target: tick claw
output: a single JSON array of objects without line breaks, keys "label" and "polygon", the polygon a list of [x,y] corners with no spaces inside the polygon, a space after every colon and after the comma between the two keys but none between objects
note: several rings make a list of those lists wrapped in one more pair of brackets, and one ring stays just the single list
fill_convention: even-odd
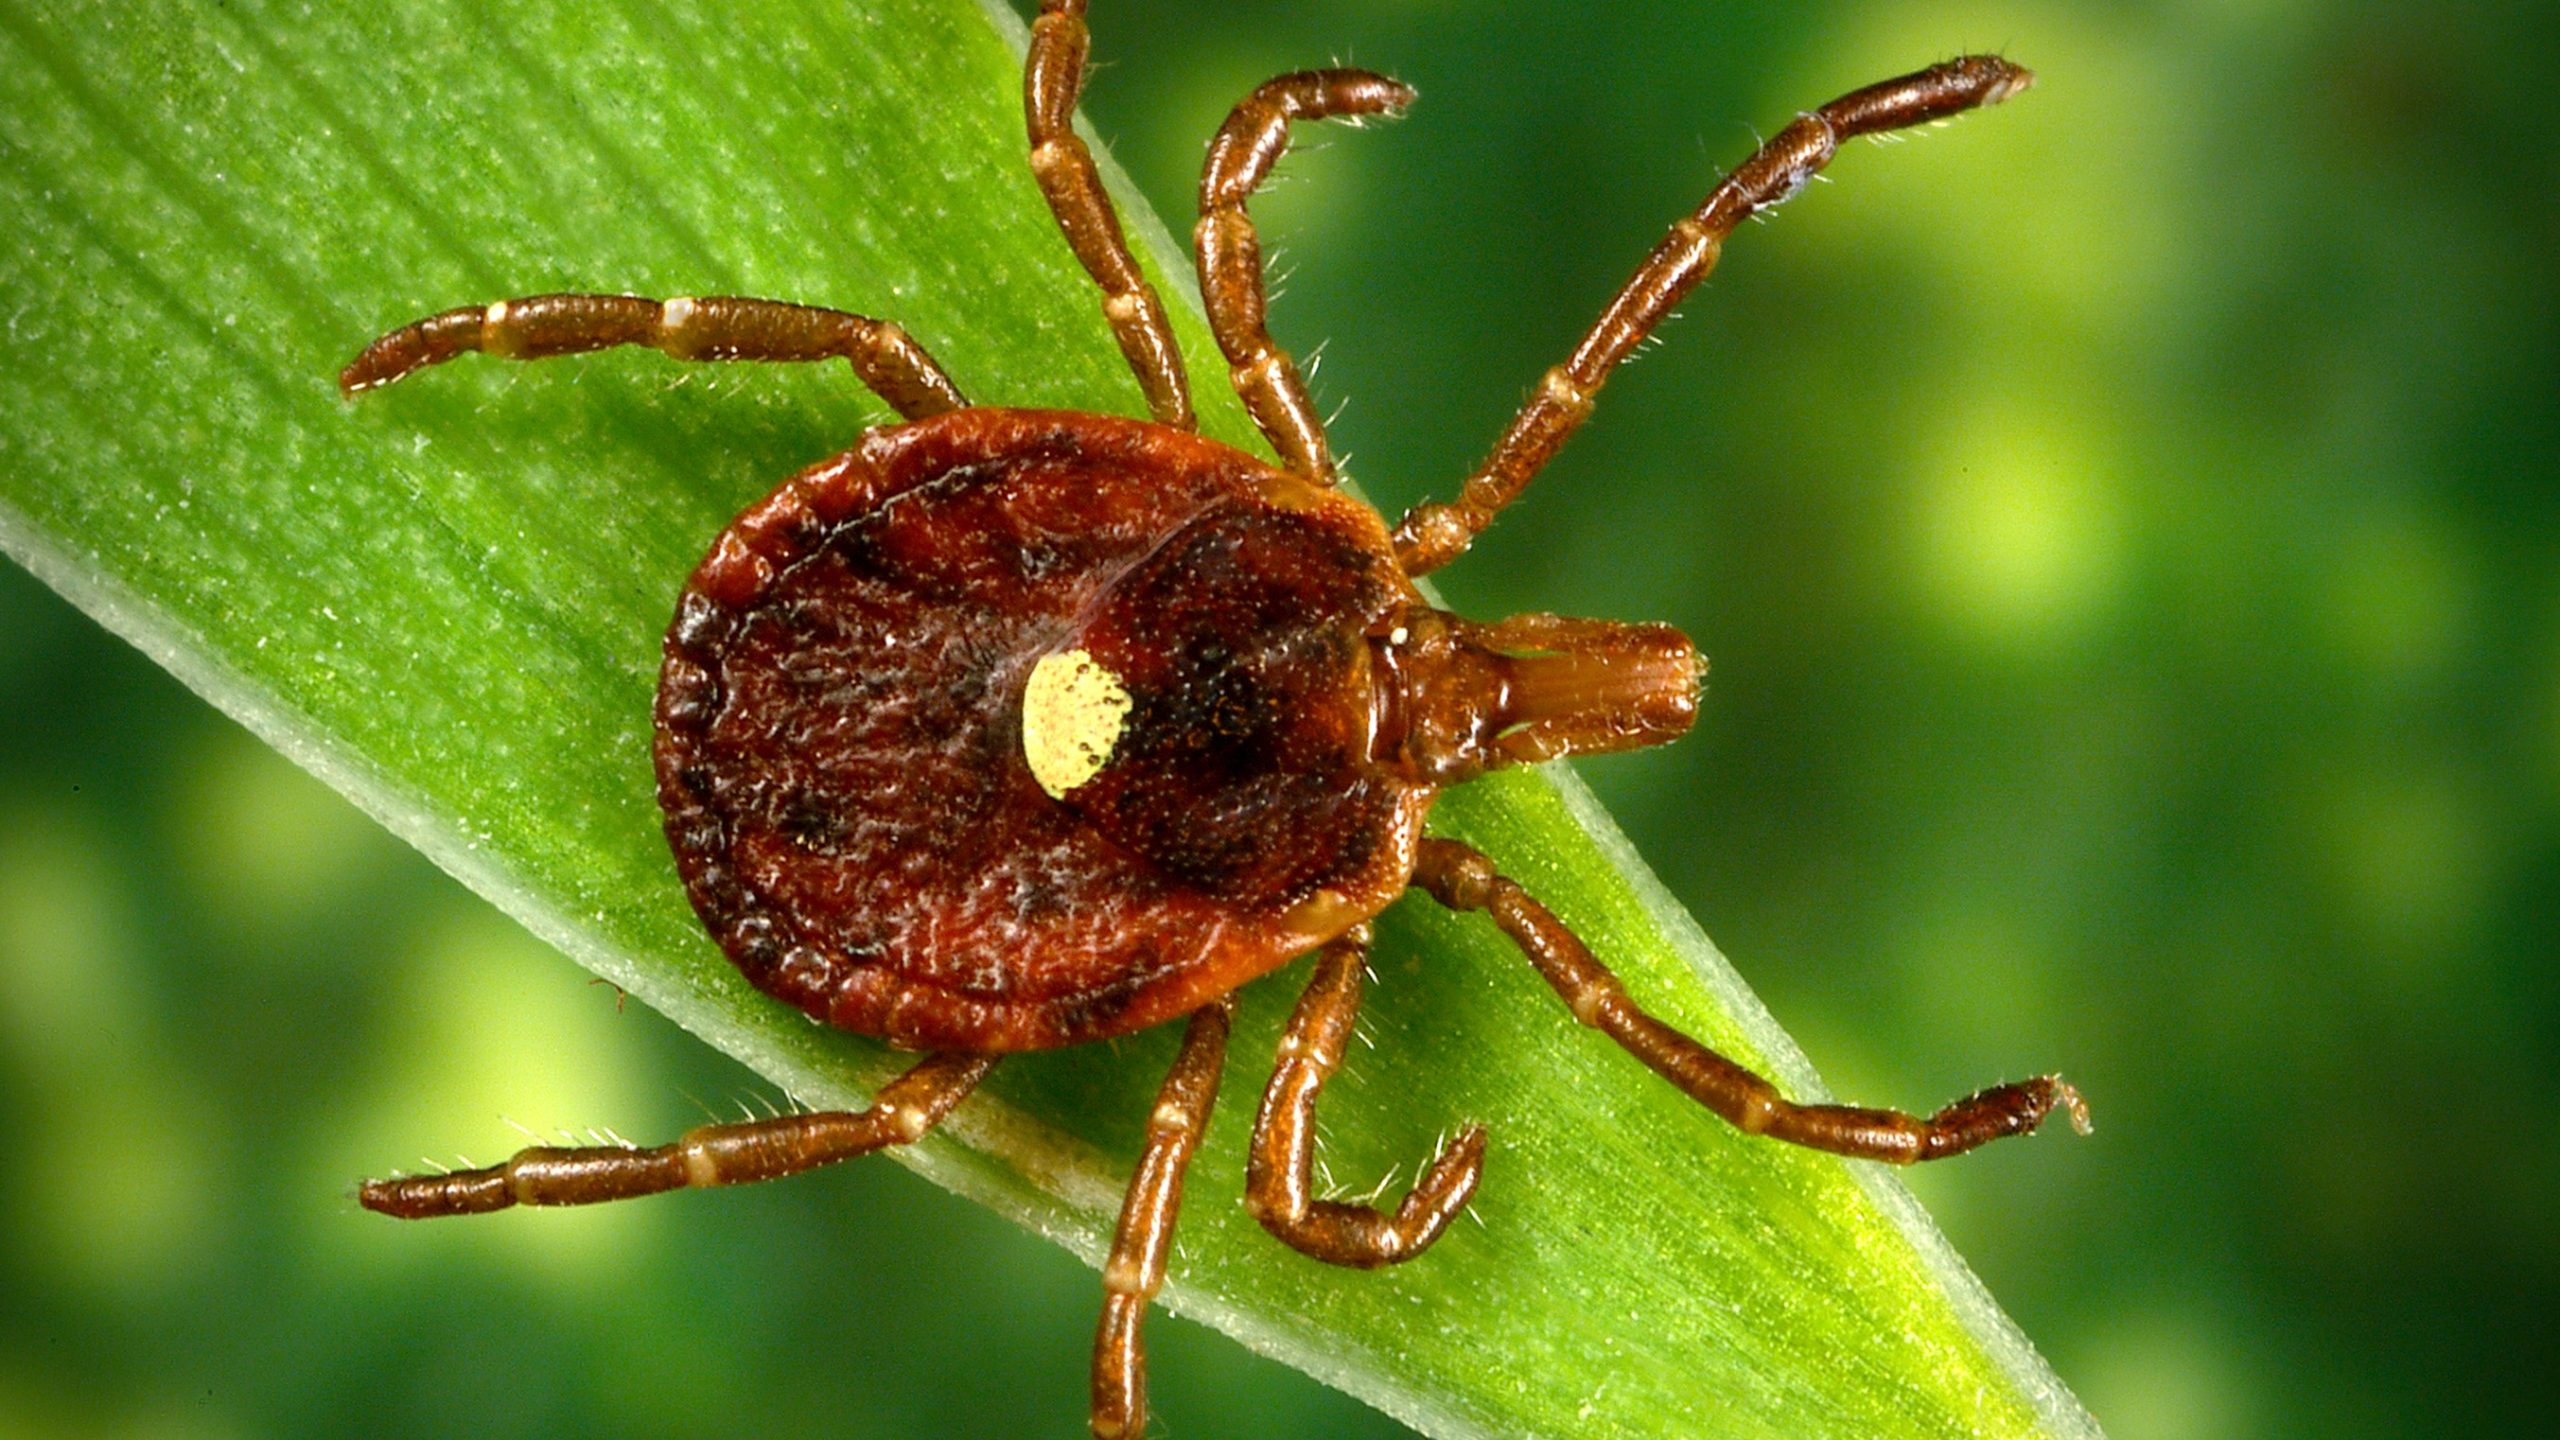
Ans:
[{"label": "tick claw", "polygon": [[2078,1135],[2089,1136],[2095,1132],[2089,1108],[2078,1090],[2057,1074],[2046,1076],[2047,1083],[2054,1089],[2056,1102],[2065,1109],[2072,1128]]}]

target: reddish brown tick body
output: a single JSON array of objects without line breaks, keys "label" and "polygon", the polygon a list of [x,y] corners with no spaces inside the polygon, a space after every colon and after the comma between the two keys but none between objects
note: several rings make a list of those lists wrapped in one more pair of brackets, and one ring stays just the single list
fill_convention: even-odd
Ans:
[{"label": "reddish brown tick body", "polygon": [[[685,881],[712,931],[757,985],[830,1023],[917,1049],[1011,1052],[1106,1038],[1188,1013],[1373,914],[1405,888],[1433,787],[1398,766],[1381,728],[1375,651],[1420,605],[1374,512],[1215,443],[1158,425],[1085,414],[971,408],[887,430],[788,484],[743,527],[759,539],[715,551],[688,587],[669,646],[658,705],[660,793]],[[1035,665],[1054,655],[1084,655],[1129,696],[1104,764],[1062,796],[1049,794],[1028,761],[1022,714]]]},{"label": "reddish brown tick body", "polygon": [[1203,298],[1232,379],[1280,466],[1196,436],[1183,360],[1070,121],[1086,61],[1084,0],[1043,0],[1024,82],[1033,171],[1147,397],[1152,420],[971,406],[928,354],[895,325],[848,313],[758,299],[551,295],[445,311],[384,335],[341,374],[350,394],[472,350],[523,359],[638,344],[691,360],[844,361],[905,419],[793,477],[723,530],[685,588],[664,646],[655,755],[668,836],[690,897],[715,938],[757,986],[826,1022],[930,1053],[862,1110],[702,1127],[662,1147],[531,1148],[491,1168],[367,1183],[366,1206],[409,1218],[585,1202],[776,1177],[920,1137],[963,1099],[1003,1053],[1082,1043],[1189,1016],[1114,1236],[1094,1361],[1092,1431],[1108,1440],[1144,1429],[1141,1319],[1162,1278],[1183,1176],[1214,1102],[1236,987],[1312,949],[1319,954],[1254,1123],[1247,1204],[1273,1235],[1316,1260],[1365,1268],[1409,1259],[1429,1246],[1472,1195],[1485,1155],[1480,1126],[1450,1139],[1393,1211],[1315,1194],[1313,1108],[1357,1017],[1371,918],[1409,887],[1494,920],[1583,1022],[1742,1129],[1850,1156],[1909,1164],[2029,1131],[2077,1097],[2054,1076],[1990,1088],[1929,1115],[1787,1101],[1766,1081],[1649,1015],[1566,926],[1477,850],[1423,833],[1437,791],[1501,765],[1661,743],[1693,724],[1702,661],[1671,627],[1527,615],[1476,625],[1424,603],[1412,580],[1461,554],[1584,420],[1607,373],[1706,275],[1738,222],[1791,196],[1851,137],[1939,119],[2022,90],[2028,73],[1994,57],[1968,57],[1846,95],[1782,129],[1670,230],[1567,360],[1549,372],[1454,503],[1419,506],[1394,528],[1344,493],[1295,366],[1266,333],[1259,243],[1245,209],[1299,120],[1398,112],[1412,96],[1392,79],[1352,69],[1287,74],[1248,95],[1210,145],[1195,241]]}]

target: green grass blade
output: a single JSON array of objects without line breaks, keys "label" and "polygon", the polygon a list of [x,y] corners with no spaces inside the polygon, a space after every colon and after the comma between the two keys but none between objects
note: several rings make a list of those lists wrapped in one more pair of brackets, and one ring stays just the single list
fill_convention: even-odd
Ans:
[{"label": "green grass blade", "polygon": [[[0,382],[0,546],[552,943],[812,1104],[854,1103],[898,1061],[874,1044],[818,1030],[750,991],[701,934],[674,883],[653,806],[646,731],[657,644],[676,583],[729,514],[883,413],[840,372],[688,369],[639,353],[521,368],[469,361],[346,407],[330,377],[375,332],[444,305],[554,289],[773,294],[898,318],[980,399],[1137,412],[1137,393],[1026,172],[1018,116],[1018,24],[969,0],[900,0],[664,10],[646,2],[318,6],[5,0],[0,6],[0,208],[13,231],[0,286],[13,300]],[[1365,1049],[1326,1098],[1331,1171],[1371,1178],[1418,1159],[1457,1120],[1488,1122],[1495,1142],[1475,1214],[1423,1262],[1374,1276],[1317,1268],[1276,1247],[1233,1202],[1250,1099],[1290,998],[1288,978],[1257,988],[1240,1023],[1228,1105],[1201,1159],[1168,1301],[1437,1435],[2027,1436],[2096,1432],[1888,1176],[1735,1135],[1574,1025],[1487,924],[1406,904],[1384,923]],[[1516,774],[1450,796],[1438,817],[1545,896],[1667,1017],[1812,1094],[1812,1072],[1567,776]],[[1095,1258],[1170,1035],[1014,1062],[912,1161],[953,1188]],[[1192,306],[1178,306],[1211,433],[1250,441]]]}]

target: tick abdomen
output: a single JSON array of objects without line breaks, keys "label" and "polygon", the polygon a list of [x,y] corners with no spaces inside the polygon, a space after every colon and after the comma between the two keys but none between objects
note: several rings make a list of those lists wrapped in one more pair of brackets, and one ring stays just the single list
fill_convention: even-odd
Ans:
[{"label": "tick abdomen", "polygon": [[[697,909],[754,983],[827,1022],[919,1048],[1026,1050],[1124,1033],[1188,1011],[1375,912],[1404,885],[1429,793],[1373,763],[1368,640],[1413,601],[1373,514],[1217,444],[1138,422],[980,409],[893,428],[787,484],[725,534],[688,588],[666,650],[658,761],[671,838]],[[1025,731],[1026,694],[1043,714]]]}]

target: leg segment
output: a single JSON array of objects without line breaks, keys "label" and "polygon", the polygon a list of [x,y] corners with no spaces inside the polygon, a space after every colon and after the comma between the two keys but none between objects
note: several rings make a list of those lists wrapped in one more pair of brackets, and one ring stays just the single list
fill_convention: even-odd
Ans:
[{"label": "leg segment", "polygon": [[1334,483],[1333,465],[1324,434],[1293,361],[1271,341],[1267,328],[1262,256],[1245,204],[1286,150],[1290,122],[1398,113],[1415,98],[1409,88],[1389,78],[1358,70],[1326,70],[1286,75],[1264,83],[1236,107],[1210,146],[1201,184],[1195,247],[1204,303],[1238,393],[1290,472],[1324,485]]},{"label": "leg segment", "polygon": [[368,1181],[359,1190],[359,1200],[366,1208],[405,1219],[481,1213],[522,1205],[547,1206],[599,1203],[683,1188],[737,1184],[777,1178],[918,1139],[948,1114],[994,1065],[995,1057],[945,1053],[931,1056],[882,1088],[869,1110],[786,1115],[762,1121],[698,1127],[669,1145],[646,1149],[610,1145],[526,1148],[501,1165],[440,1175]]},{"label": "leg segment", "polygon": [[1807,184],[1849,137],[1907,127],[2002,101],[2032,84],[2031,73],[1994,56],[1969,56],[1854,92],[1800,117],[1778,133],[1721,182],[1692,215],[1679,219],[1608,306],[1565,363],[1550,369],[1454,503],[1425,503],[1406,514],[1395,532],[1396,551],[1408,574],[1422,575],[1454,559],[1522,490],[1588,415],[1606,376],[1712,271],[1724,240],[1744,219],[1779,204]]},{"label": "leg segment", "polygon": [[1033,26],[1025,74],[1025,111],[1033,173],[1070,247],[1103,292],[1103,310],[1158,422],[1186,430],[1196,427],[1182,362],[1161,299],[1136,267],[1112,203],[1103,188],[1089,150],[1072,129],[1072,118],[1082,86],[1089,45],[1085,0],[1044,0]]},{"label": "leg segment", "polygon": [[377,339],[343,369],[338,383],[348,396],[394,382],[419,369],[474,351],[512,359],[537,359],[627,345],[652,347],[678,359],[807,362],[843,357],[863,383],[905,418],[914,419],[964,407],[968,403],[934,359],[903,330],[891,323],[836,310],[744,297],[683,297],[662,301],[621,295],[552,294],[449,310],[411,323]]},{"label": "leg segment", "polygon": [[1958,1154],[2002,1137],[2031,1132],[2060,1104],[2084,1134],[2089,1125],[2078,1093],[2054,1075],[1989,1088],[1922,1119],[1902,1112],[1826,1104],[1802,1106],[1782,1098],[1768,1081],[1647,1014],[1630,999],[1617,979],[1551,911],[1498,871],[1484,854],[1453,840],[1425,839],[1414,881],[1452,909],[1487,911],[1584,1024],[1600,1030],[1693,1098],[1744,1131],[1850,1157],[1906,1164]]},{"label": "leg segment", "polygon": [[1104,1276],[1105,1295],[1093,1355],[1091,1430],[1097,1440],[1116,1440],[1143,1435],[1146,1421],[1142,1324],[1147,1306],[1163,1282],[1186,1169],[1204,1130],[1218,1090],[1234,1003],[1226,996],[1195,1012],[1150,1118],[1145,1145],[1131,1178]]},{"label": "leg segment", "polygon": [[1278,1062],[1255,1123],[1247,1174],[1248,1208],[1272,1235],[1318,1261],[1356,1268],[1372,1268],[1413,1258],[1435,1241],[1470,1199],[1482,1170],[1485,1130],[1473,1125],[1445,1144],[1391,1217],[1368,1205],[1312,1198],[1314,1108],[1325,1082],[1339,1064],[1361,1003],[1369,935],[1364,925],[1320,950],[1314,975],[1281,1042]]}]

